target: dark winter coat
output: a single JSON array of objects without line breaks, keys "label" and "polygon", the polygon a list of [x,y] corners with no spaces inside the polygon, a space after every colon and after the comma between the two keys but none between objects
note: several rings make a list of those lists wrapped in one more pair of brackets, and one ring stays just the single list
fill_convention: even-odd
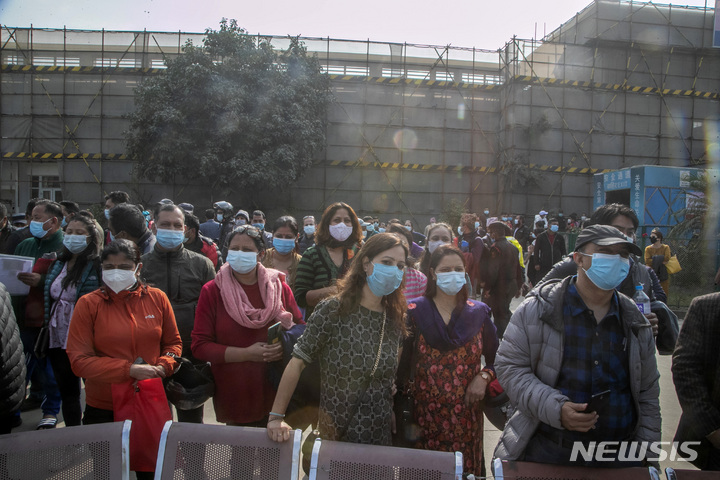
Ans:
[{"label": "dark winter coat", "polygon": [[4,285],[0,282],[0,416],[4,416],[18,410],[25,396],[25,386],[26,368],[24,355],[18,327],[11,303],[10,295]]}]

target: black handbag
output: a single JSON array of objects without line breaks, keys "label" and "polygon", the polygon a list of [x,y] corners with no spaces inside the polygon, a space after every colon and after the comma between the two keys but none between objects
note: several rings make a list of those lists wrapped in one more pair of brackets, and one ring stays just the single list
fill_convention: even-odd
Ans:
[{"label": "black handbag", "polygon": [[[312,424],[317,424],[321,385],[320,380],[320,371],[319,362],[314,362],[309,364],[303,369],[297,385],[285,412],[285,421],[294,428],[304,430]],[[268,364],[268,374],[271,384],[277,389],[285,369],[291,358],[295,344],[306,328],[306,324],[296,324],[288,330],[281,330],[279,338],[283,349],[283,359]]]},{"label": "black handbag", "polygon": [[[36,358],[41,359],[45,358],[47,356],[49,348],[49,327],[48,322],[44,322],[40,330],[33,347],[33,352]],[[50,313],[49,319],[52,319],[58,304],[57,299],[53,304]],[[67,287],[63,287],[58,297],[58,301],[62,296],[63,293]]]},{"label": "black handbag", "polygon": [[42,359],[46,357],[49,349],[49,326],[43,326],[40,330],[37,338],[34,345],[33,352],[38,359]]},{"label": "black handbag", "polygon": [[396,432],[393,436],[393,445],[399,447],[412,448],[422,437],[422,429],[415,420],[415,402],[413,394],[414,383],[416,371],[416,355],[418,346],[419,332],[415,332],[414,340],[408,354],[404,349],[401,360],[401,364],[409,371],[407,378],[403,379],[400,389],[394,399],[394,407],[396,427]]}]

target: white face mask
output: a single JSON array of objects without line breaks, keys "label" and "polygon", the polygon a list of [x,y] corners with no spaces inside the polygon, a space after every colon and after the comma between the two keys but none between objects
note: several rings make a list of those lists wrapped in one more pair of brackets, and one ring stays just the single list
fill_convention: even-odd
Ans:
[{"label": "white face mask", "polygon": [[337,224],[329,226],[329,232],[333,238],[341,242],[345,241],[349,238],[353,231],[353,226],[348,226],[342,222]]},{"label": "white face mask", "polygon": [[102,273],[103,283],[116,293],[118,293],[131,287],[136,283],[136,279],[135,275],[138,267],[134,271],[118,269],[104,270]]},{"label": "white face mask", "polygon": [[439,241],[432,241],[428,242],[428,250],[430,254],[434,253],[438,246],[445,244],[446,243],[441,240],[437,240]]}]

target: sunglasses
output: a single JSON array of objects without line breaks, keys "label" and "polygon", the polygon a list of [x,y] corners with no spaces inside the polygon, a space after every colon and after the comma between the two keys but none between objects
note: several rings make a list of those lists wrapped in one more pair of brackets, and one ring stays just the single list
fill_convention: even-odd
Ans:
[{"label": "sunglasses", "polygon": [[242,225],[234,228],[233,232],[237,233],[242,234],[244,233],[253,238],[261,238],[261,233],[259,229],[251,225]]}]

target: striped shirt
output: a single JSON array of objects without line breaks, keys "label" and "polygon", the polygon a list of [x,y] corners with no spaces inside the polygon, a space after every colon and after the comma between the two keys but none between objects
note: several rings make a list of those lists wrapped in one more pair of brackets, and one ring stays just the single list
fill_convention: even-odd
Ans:
[{"label": "striped shirt", "polygon": [[424,274],[408,266],[405,270],[405,289],[404,293],[405,297],[408,302],[412,299],[423,296],[425,294],[427,283],[427,278]]},{"label": "striped shirt", "polygon": [[335,280],[342,277],[348,269],[353,256],[352,250],[345,250],[343,253],[343,265],[339,267],[333,262],[326,247],[318,245],[313,245],[306,250],[301,259],[298,265],[295,281],[294,292],[295,298],[298,306],[306,308],[306,318],[309,318],[315,307],[308,306],[306,299],[307,292],[327,287],[335,283]]}]

